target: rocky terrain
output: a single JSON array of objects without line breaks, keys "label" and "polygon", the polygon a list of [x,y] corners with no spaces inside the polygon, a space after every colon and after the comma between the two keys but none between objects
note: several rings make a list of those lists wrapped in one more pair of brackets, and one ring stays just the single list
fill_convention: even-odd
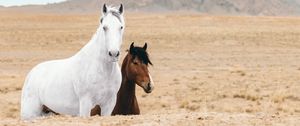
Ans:
[{"label": "rocky terrain", "polygon": [[68,1],[60,3],[51,4],[43,6],[33,6],[33,5],[17,7],[12,7],[9,9],[26,11],[43,12],[68,13],[99,13],[103,3],[114,4],[116,5],[122,3],[125,5],[127,11],[140,12],[172,12],[177,11],[202,13],[206,14],[221,15],[241,15],[264,16],[300,16],[300,0],[137,0],[128,0],[124,1],[120,0],[68,0]]}]

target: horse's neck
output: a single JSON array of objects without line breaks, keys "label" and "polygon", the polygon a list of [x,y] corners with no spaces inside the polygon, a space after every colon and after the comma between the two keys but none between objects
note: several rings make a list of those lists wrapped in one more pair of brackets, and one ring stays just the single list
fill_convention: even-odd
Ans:
[{"label": "horse's neck", "polygon": [[122,83],[120,89],[118,93],[117,99],[117,103],[116,103],[114,112],[113,113],[114,115],[119,114],[127,115],[130,114],[139,114],[139,109],[138,107],[136,98],[135,93],[135,83],[131,81],[126,80],[125,78],[125,81],[123,76]]},{"label": "horse's neck", "polygon": [[96,65],[103,68],[110,69],[112,68],[113,63],[110,62],[105,58],[107,53],[105,52],[107,52],[105,47],[104,36],[102,36],[102,32],[101,29],[97,29],[96,33],[93,36],[89,42],[75,55],[74,54],[74,58],[80,60],[78,61],[83,62],[82,65]]},{"label": "horse's neck", "polygon": [[127,78],[123,76],[121,77],[125,79],[122,79],[122,83],[120,88],[118,96],[119,95],[121,97],[127,97],[125,98],[129,100],[127,101],[136,100],[133,98],[137,97],[135,95],[135,89],[136,87],[134,82],[132,81],[127,80]]},{"label": "horse's neck", "polygon": [[135,89],[136,85],[135,85],[134,81],[128,79],[128,78],[125,72],[126,72],[126,66],[128,59],[128,54],[124,59],[123,61],[121,70],[122,74],[122,81],[121,86],[118,93],[117,100],[115,107],[112,113],[114,115],[120,115],[118,114],[125,115],[134,114],[138,114],[140,113],[139,108],[135,94]]},{"label": "horse's neck", "polygon": [[121,103],[121,106],[126,107],[124,106],[129,107],[133,107],[133,105],[136,101],[136,99],[135,90],[136,86],[133,80],[129,80],[125,72],[126,70],[126,64],[128,59],[128,55],[127,55],[124,60],[122,64],[121,73],[122,71],[122,83],[120,89],[118,93],[118,101],[120,105]]},{"label": "horse's neck", "polygon": [[103,53],[105,50],[104,45],[105,43],[103,42],[104,38],[103,40],[104,35],[103,37],[101,33],[102,31],[99,29],[98,28],[96,32],[91,39],[77,54],[78,57],[83,58],[88,58],[93,59],[98,58],[96,59],[100,58],[104,58],[104,53]]}]

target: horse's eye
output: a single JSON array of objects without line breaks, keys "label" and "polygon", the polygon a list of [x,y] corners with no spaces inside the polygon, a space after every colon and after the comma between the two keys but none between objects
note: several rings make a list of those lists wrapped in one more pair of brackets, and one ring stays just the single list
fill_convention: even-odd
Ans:
[{"label": "horse's eye", "polygon": [[108,28],[105,26],[103,28],[104,31],[107,31]]},{"label": "horse's eye", "polygon": [[122,31],[123,27],[122,25],[120,29],[121,29]]}]

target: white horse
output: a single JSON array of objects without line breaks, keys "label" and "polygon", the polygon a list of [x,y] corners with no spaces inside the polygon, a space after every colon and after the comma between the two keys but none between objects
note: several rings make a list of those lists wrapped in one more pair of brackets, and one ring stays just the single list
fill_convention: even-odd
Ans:
[{"label": "white horse", "polygon": [[49,61],[39,64],[32,69],[26,77],[22,91],[21,104],[21,118],[25,120],[30,120],[38,117],[48,115],[43,112],[44,106],[60,114],[64,114],[76,116],[86,117],[90,116],[91,109],[97,105],[101,106],[101,115],[110,115],[115,105],[117,93],[121,84],[121,72],[118,63],[120,52],[120,48],[122,43],[123,33],[125,25],[123,15],[123,7],[121,3],[119,9],[108,7],[104,4],[103,9],[103,13],[100,21],[100,25],[92,38],[78,53],[71,57],[66,59]]}]

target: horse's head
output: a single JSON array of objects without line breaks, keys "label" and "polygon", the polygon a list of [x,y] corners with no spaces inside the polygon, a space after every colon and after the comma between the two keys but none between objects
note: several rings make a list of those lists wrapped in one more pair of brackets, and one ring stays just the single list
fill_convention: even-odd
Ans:
[{"label": "horse's head", "polygon": [[104,39],[103,37],[106,47],[107,51],[107,55],[111,61],[115,62],[118,61],[120,54],[120,48],[122,43],[122,39],[125,26],[123,15],[124,9],[123,11],[123,7],[122,3],[118,9],[110,7],[107,7],[106,4],[104,4],[102,12],[103,14],[100,20],[100,30],[104,37]]},{"label": "horse's head", "polygon": [[146,93],[151,93],[154,88],[153,83],[153,81],[148,69],[148,64],[152,65],[147,52],[147,43],[142,47],[134,47],[134,43],[132,43],[130,47],[129,52],[126,58],[127,58],[125,67],[125,73],[128,79],[132,81],[138,85],[143,88]]}]

